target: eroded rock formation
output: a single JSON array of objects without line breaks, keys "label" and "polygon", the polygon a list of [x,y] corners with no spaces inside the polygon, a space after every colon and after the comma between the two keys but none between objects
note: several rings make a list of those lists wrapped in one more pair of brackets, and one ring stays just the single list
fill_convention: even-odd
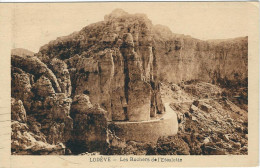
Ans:
[{"label": "eroded rock formation", "polygon": [[219,83],[225,81],[240,81],[247,80],[248,74],[247,75],[248,49],[248,37],[241,37],[232,39],[218,40],[212,40],[204,41],[187,36],[172,33],[167,27],[161,25],[157,25],[152,28],[154,32],[153,37],[155,41],[156,48],[155,52],[158,57],[158,63],[160,76],[162,80],[166,80],[169,82],[179,83],[182,81],[199,80],[207,82]]},{"label": "eroded rock formation", "polygon": [[[42,62],[34,56],[22,55],[16,55],[12,54],[12,94],[11,92],[12,99],[12,134],[12,151],[16,154],[65,154],[65,148],[64,143],[66,143],[71,136],[71,132],[73,128],[73,122],[70,116],[69,117],[71,100],[65,93],[59,93],[61,90],[56,77],[52,71]],[[24,146],[21,148],[18,146]]]},{"label": "eroded rock formation", "polygon": [[[160,98],[159,86],[156,68],[157,64],[153,49],[152,30],[152,25],[150,20],[144,15],[138,14],[132,15],[120,10],[116,10],[109,15],[105,16],[105,21],[90,25],[78,32],[66,37],[59,38],[42,47],[37,55],[41,60],[47,64],[53,59],[60,59],[67,63],[72,85],[72,96],[80,94],[87,94],[93,104],[98,104],[103,108],[108,111],[108,120],[119,120],[140,121],[149,120],[150,116],[154,116],[158,113],[164,113],[164,108]],[[66,47],[66,51],[61,49]]]},{"label": "eroded rock formation", "polygon": [[[140,154],[164,154],[169,151],[163,151],[160,145],[154,148],[146,144],[139,145],[132,141],[124,142],[120,140],[116,141],[117,137],[108,129],[108,122],[115,121],[139,122],[148,120],[166,112],[161,95],[162,82],[169,82],[180,83],[171,85],[171,90],[178,93],[183,92],[203,96],[200,89],[205,90],[212,88],[212,84],[206,85],[205,82],[226,86],[234,86],[235,91],[244,86],[247,88],[247,37],[227,40],[203,41],[187,36],[174,34],[167,28],[159,25],[153,26],[151,21],[143,14],[130,14],[118,9],[105,16],[104,21],[89,25],[79,31],[67,36],[58,38],[41,47],[38,53],[34,54],[26,50],[18,49],[14,50],[11,57],[12,69],[12,153],[17,154],[65,154],[98,151],[104,154],[113,154],[112,146],[119,145],[130,154],[136,153],[128,149],[141,150]],[[161,138],[157,144],[163,144],[167,141],[179,141],[174,145],[165,143],[167,147],[177,149],[170,154],[182,154],[197,153],[187,149],[192,147],[187,145],[179,134],[174,137]],[[197,115],[198,108],[210,114],[212,109],[208,104],[195,105],[189,108],[189,112]],[[198,80],[205,81],[201,85],[187,85],[187,83]],[[222,91],[211,94],[221,97]],[[182,98],[184,97],[174,93],[173,97]],[[178,114],[179,120],[185,114]],[[179,129],[185,129],[182,123]],[[191,114],[188,121],[193,121]],[[202,148],[209,148],[205,144]],[[179,144],[181,148],[175,147]],[[247,98],[247,93],[243,96]]]},{"label": "eroded rock formation", "polygon": [[104,153],[105,152],[108,145],[108,140],[107,111],[103,110],[99,105],[95,105],[93,106],[89,99],[90,98],[86,95],[82,94],[80,95],[76,95],[73,100],[71,111],[71,115],[73,119],[74,124],[73,125],[73,134],[69,145],[71,146],[72,152],[77,153],[81,153],[87,151],[91,152],[98,151],[102,153]]}]

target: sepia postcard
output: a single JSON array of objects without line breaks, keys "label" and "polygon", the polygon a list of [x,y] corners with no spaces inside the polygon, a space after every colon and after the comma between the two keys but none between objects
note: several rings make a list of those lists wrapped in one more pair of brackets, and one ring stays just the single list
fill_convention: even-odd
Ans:
[{"label": "sepia postcard", "polygon": [[1,85],[0,104],[0,168],[37,168],[80,167],[84,168],[101,167],[205,167],[217,166],[242,167],[259,166],[259,108],[259,2],[77,2],[71,3],[0,3],[0,54]]}]

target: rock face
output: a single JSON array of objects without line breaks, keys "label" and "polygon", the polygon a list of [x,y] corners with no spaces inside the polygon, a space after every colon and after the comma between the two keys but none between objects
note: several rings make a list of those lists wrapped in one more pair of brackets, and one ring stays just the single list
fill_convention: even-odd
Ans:
[{"label": "rock face", "polygon": [[182,81],[199,80],[207,82],[220,83],[230,81],[240,81],[247,80],[248,74],[247,75],[248,53],[248,37],[241,37],[233,39],[221,40],[214,40],[204,41],[183,35],[174,34],[166,27],[160,25],[156,25],[153,30],[154,32],[153,37],[155,41],[156,55],[160,55],[158,58],[159,73],[163,79],[169,82],[179,83]]},{"label": "rock face", "polygon": [[226,96],[232,99],[235,97],[240,97],[240,101],[234,100],[232,101],[244,109],[247,109],[247,105],[243,107],[243,104],[247,104],[248,100],[247,98],[248,76],[248,37],[241,37],[232,39],[220,40],[212,40],[204,41],[187,36],[184,35],[174,34],[166,27],[159,25],[153,26],[153,38],[155,41],[155,50],[154,52],[157,57],[158,71],[160,77],[160,81],[177,83],[197,81],[201,81],[210,83],[221,86],[221,87],[226,89]]},{"label": "rock face", "polygon": [[71,99],[67,97],[67,93],[59,93],[61,91],[58,80],[52,71],[42,62],[34,56],[24,55],[14,55],[18,52],[14,52],[12,56],[12,88],[11,96],[13,97],[11,102],[12,106],[11,110],[12,112],[12,148],[13,154],[65,154],[65,148],[64,144],[71,138],[71,132],[73,128],[73,122],[71,117],[69,116],[70,110]]},{"label": "rock face", "polygon": [[[119,9],[117,9],[110,14],[105,16],[105,20],[88,26],[79,31],[68,36],[59,38],[42,47],[37,55],[40,59],[48,65],[52,65],[57,60],[64,61],[68,66],[64,69],[68,69],[70,76],[64,79],[58,78],[58,82],[62,89],[70,93],[70,87],[72,96],[80,94],[87,94],[93,104],[100,104],[102,108],[108,111],[108,120],[121,121],[138,121],[149,120],[150,116],[154,116],[158,113],[162,113],[164,109],[160,96],[160,91],[159,81],[167,81],[177,83],[182,81],[199,80],[231,86],[231,82],[235,85],[247,85],[247,37],[227,40],[221,40],[203,41],[187,36],[174,34],[166,27],[158,25],[153,26],[150,20],[143,14],[137,14],[131,15]],[[68,82],[70,77],[71,84]],[[68,74],[66,70],[64,74]]]},{"label": "rock face", "polygon": [[37,79],[42,75],[49,79],[53,86],[55,91],[57,92],[61,92],[61,90],[58,82],[56,77],[52,71],[42,62],[37,58],[34,56],[24,56],[12,55],[12,57],[11,62],[14,67],[22,67],[22,70],[25,72],[30,73],[36,77]]},{"label": "rock face", "polygon": [[17,100],[13,98],[12,97],[11,104],[11,112],[12,110],[11,117],[12,120],[11,125],[12,129],[11,140],[11,144],[12,154],[38,154],[42,155],[49,154],[65,154],[65,146],[61,143],[51,144],[46,141],[46,136],[40,131],[41,127],[41,124],[36,121],[35,118],[31,117],[32,116],[27,117],[25,109],[21,100]]},{"label": "rock face", "polygon": [[[130,14],[118,9],[105,16],[104,21],[88,25],[79,31],[63,37],[58,38],[41,47],[38,53],[33,53],[27,50],[17,49],[13,50],[11,58],[12,100],[12,154],[67,154],[71,153],[76,154],[88,151],[93,152],[97,151],[103,154],[113,154],[114,150],[119,150],[118,153],[139,154],[212,154],[216,153],[223,154],[212,142],[212,137],[206,139],[204,145],[188,144],[184,143],[190,140],[183,135],[160,138],[155,148],[145,144],[139,145],[132,141],[126,142],[117,139],[116,134],[111,133],[107,123],[120,122],[140,123],[152,119],[158,119],[165,111],[163,101],[172,96],[174,100],[186,100],[185,95],[192,95],[197,98],[202,98],[227,96],[238,91],[242,102],[247,102],[247,37],[227,40],[203,41],[187,36],[174,34],[167,28],[159,25],[153,26],[150,20],[143,14]],[[189,106],[188,112],[178,113],[178,119],[180,126],[179,130],[190,133],[194,129],[191,125],[197,122],[201,118],[199,111],[208,116],[215,112],[215,108],[206,103],[202,103],[196,100],[193,104]],[[162,87],[166,81],[173,82],[166,96],[162,97]],[[219,103],[234,112],[238,108],[229,101]],[[244,143],[237,144],[238,140],[231,144],[234,148],[247,147]],[[246,132],[245,128],[238,124],[237,131]],[[223,86],[229,90],[224,91],[218,87]],[[191,83],[199,80],[204,81],[196,84]],[[222,135],[223,140],[231,137]],[[174,151],[165,150],[173,147]],[[181,110],[177,105],[175,111]],[[171,144],[174,140],[177,144]],[[245,154],[247,149],[243,149]]]},{"label": "rock face", "polygon": [[[89,100],[89,96],[83,94],[75,96],[72,104],[71,113],[73,120],[73,130],[74,128],[73,133],[71,140],[72,143],[70,144],[72,152],[77,153],[81,153],[85,151],[93,152],[96,151],[103,153],[106,151],[106,147],[108,146],[108,140],[107,117],[107,112],[101,108],[100,109],[99,105],[93,106]],[[74,144],[82,144],[82,146],[78,146]]]},{"label": "rock face", "polygon": [[12,112],[11,119],[14,120],[21,122],[23,122],[23,123],[27,121],[26,114],[26,112],[24,108],[23,104],[21,100],[18,100],[18,101],[13,98],[11,100],[11,110]]},{"label": "rock face", "polygon": [[[156,68],[157,64],[153,49],[154,47],[152,37],[152,25],[145,15],[138,14],[132,15],[120,10],[116,10],[109,15],[105,16],[105,21],[90,25],[78,32],[65,37],[59,38],[42,47],[37,55],[40,59],[48,65],[53,63],[55,59],[62,60],[68,65],[68,69],[70,76],[72,88],[72,96],[83,94],[87,94],[93,104],[98,104],[108,112],[108,120],[119,121],[142,121],[149,120],[150,116],[154,116],[158,113],[164,113],[164,108],[160,96],[159,85]],[[68,78],[62,82],[57,82],[63,91],[70,86],[69,82],[65,82]],[[51,69],[55,72],[54,68],[49,68]],[[61,49],[66,47],[66,50]]]},{"label": "rock face", "polygon": [[25,123],[21,123],[17,121],[12,121],[12,142],[11,146],[12,150],[12,154],[20,154],[18,155],[25,154],[30,155],[34,154],[39,155],[64,155],[65,153],[65,146],[61,143],[54,145],[48,144],[44,138],[45,137],[42,137],[38,136],[31,132],[27,125]]}]

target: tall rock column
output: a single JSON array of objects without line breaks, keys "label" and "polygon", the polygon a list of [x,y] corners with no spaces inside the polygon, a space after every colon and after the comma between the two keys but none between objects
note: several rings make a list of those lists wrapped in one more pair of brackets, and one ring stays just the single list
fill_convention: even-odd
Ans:
[{"label": "tall rock column", "polygon": [[104,107],[105,107],[108,113],[108,117],[110,121],[112,119],[111,102],[111,85],[114,75],[114,63],[113,59],[112,52],[111,50],[107,50],[100,58],[98,65],[99,73],[100,73],[99,77],[100,77],[99,81],[100,87],[100,91],[102,95],[100,98],[99,103]]},{"label": "tall rock column", "polygon": [[132,35],[129,33],[125,33],[123,39],[123,43],[121,47],[121,51],[124,58],[125,64],[124,63],[125,73],[125,92],[127,103],[127,116],[129,121],[142,121],[149,120],[150,118],[150,111],[151,95],[151,91],[152,89],[149,83],[145,81],[145,77],[143,75],[142,68],[142,64],[140,56],[134,51],[134,44]]}]

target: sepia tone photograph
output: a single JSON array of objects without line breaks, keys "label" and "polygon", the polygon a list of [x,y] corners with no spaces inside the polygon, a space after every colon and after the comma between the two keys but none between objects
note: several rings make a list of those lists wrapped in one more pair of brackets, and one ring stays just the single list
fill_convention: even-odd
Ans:
[{"label": "sepia tone photograph", "polygon": [[[258,113],[257,109],[258,93],[258,72],[252,73],[257,70],[258,60],[257,56],[259,39],[254,27],[257,16],[255,12],[258,7],[255,3],[239,2],[134,2],[100,2],[84,3],[17,3],[9,4],[9,23],[10,47],[8,55],[9,65],[7,73],[0,74],[7,77],[10,89],[6,89],[10,110],[1,110],[1,124],[7,124],[0,130],[9,138],[0,142],[0,149],[8,150],[10,162],[15,168],[14,160],[25,159],[19,166],[27,167],[38,159],[45,159],[51,162],[51,155],[62,161],[65,166],[71,165],[78,166],[82,163],[93,167],[98,162],[104,164],[129,163],[146,166],[153,162],[163,165],[166,161],[169,167],[189,161],[186,156],[215,156],[223,155],[231,158],[238,157],[237,165],[246,160],[249,166],[249,157],[257,163],[258,149]],[[30,161],[22,156],[39,156]],[[210,167],[210,160],[215,159],[208,157]],[[226,159],[222,157],[223,164]]]},{"label": "sepia tone photograph", "polygon": [[[53,31],[65,31],[67,24],[55,24],[55,12],[50,15],[33,10],[26,12],[27,4],[24,8],[17,7],[14,18],[17,23],[14,29],[20,29],[13,37],[14,47],[11,52],[11,151],[11,155],[248,155],[248,37],[241,22],[243,16],[243,12],[238,13],[236,8],[220,11],[229,13],[229,17],[223,16],[219,17],[214,15],[219,11],[209,10],[202,13],[210,15],[203,19],[216,18],[216,22],[225,22],[231,25],[217,25],[230,32],[206,34],[207,32],[188,34],[186,29],[193,29],[192,26],[184,27],[169,23],[166,25],[154,23],[152,19],[146,11],[117,8],[107,10],[102,19],[89,23],[86,16],[77,18],[77,14],[69,13],[64,15],[70,15],[78,21],[71,21],[71,25],[86,22],[84,26],[77,30],[73,29],[64,36],[57,37],[45,42],[46,36]],[[28,37],[21,26],[27,23],[34,28],[32,20],[37,18],[42,20],[35,23],[44,28],[35,29],[35,39],[42,39],[46,44],[40,46]],[[164,16],[170,19],[187,19],[181,11],[179,18],[172,16]],[[21,43],[25,43],[29,48],[20,48]],[[196,12],[200,6],[193,6]],[[231,32],[233,28],[237,28],[237,32]],[[200,26],[193,25],[195,30]],[[57,11],[58,17],[63,15]],[[232,28],[226,29],[233,24]]]}]

